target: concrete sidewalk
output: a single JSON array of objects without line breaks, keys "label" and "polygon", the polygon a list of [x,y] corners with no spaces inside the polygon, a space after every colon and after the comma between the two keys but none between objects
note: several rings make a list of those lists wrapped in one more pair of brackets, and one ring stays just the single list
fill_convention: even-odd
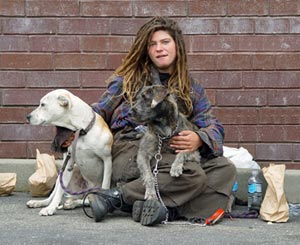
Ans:
[{"label": "concrete sidewalk", "polygon": [[130,214],[117,211],[109,215],[102,222],[96,223],[91,219],[86,216],[81,208],[70,210],[58,210],[56,214],[52,216],[38,216],[40,209],[30,209],[26,207],[26,202],[32,198],[29,193],[19,192],[14,192],[11,196],[5,197],[0,197],[0,245],[22,245],[29,244],[33,245],[48,244],[77,245],[81,244],[128,245],[151,245],[170,244],[174,245],[191,244],[233,245],[268,244],[273,244],[292,245],[299,244],[300,238],[299,232],[300,216],[291,216],[287,223],[270,223],[263,221],[258,218],[254,219],[233,219],[225,218],[218,224],[211,226],[200,226],[177,222],[164,225],[163,224],[152,227],[146,227],[132,220]]},{"label": "concrete sidewalk", "polygon": [[[36,159],[0,159],[0,173],[17,173],[17,182],[15,191],[20,192],[29,192],[28,178],[35,172]],[[300,183],[300,170],[286,170],[285,175],[285,183],[284,187],[287,200],[290,203],[300,203],[300,189],[299,191]],[[238,169],[238,174],[237,179],[239,187],[237,193],[237,197],[242,200],[247,200],[247,183],[248,179],[251,174],[251,169]],[[263,181],[263,191],[265,192],[267,185],[261,172],[260,176]],[[57,166],[59,169],[61,165],[61,160],[56,160]]]}]

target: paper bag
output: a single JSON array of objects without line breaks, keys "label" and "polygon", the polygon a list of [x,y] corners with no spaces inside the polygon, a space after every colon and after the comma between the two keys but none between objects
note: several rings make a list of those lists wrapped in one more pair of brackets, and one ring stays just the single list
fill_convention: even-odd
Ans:
[{"label": "paper bag", "polygon": [[57,172],[55,161],[55,159],[53,155],[45,154],[41,154],[37,148],[36,150],[37,154],[36,159],[36,171],[29,178],[29,187],[31,195],[37,197],[41,197],[49,195],[55,184],[58,175]]},{"label": "paper bag", "polygon": [[16,185],[16,181],[17,177],[16,173],[0,173],[0,196],[6,196],[10,195],[13,191]]},{"label": "paper bag", "polygon": [[289,207],[285,196],[284,187],[285,165],[281,164],[281,165],[270,164],[269,166],[262,169],[265,178],[268,184],[266,191],[265,196],[261,205],[260,212],[260,216],[262,220],[274,222],[287,222],[289,218]]}]

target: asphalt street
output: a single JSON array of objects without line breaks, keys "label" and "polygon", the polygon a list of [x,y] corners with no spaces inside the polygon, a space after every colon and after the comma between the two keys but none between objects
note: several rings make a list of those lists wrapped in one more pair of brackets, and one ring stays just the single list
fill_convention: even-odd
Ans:
[{"label": "asphalt street", "polygon": [[0,244],[7,244],[11,245],[18,244],[70,244],[74,245],[79,244],[129,244],[133,245],[150,244],[241,244],[300,244],[300,216],[291,216],[287,223],[269,223],[258,219],[233,219],[225,218],[218,224],[211,226],[205,226],[189,225],[182,223],[160,225],[153,227],[148,227],[142,226],[131,219],[130,215],[118,212],[111,215],[101,223],[96,223],[91,219],[86,216],[81,208],[73,210],[59,210],[54,216],[43,217],[38,215],[39,209],[30,209],[26,207],[26,202],[31,199],[30,193],[14,192],[13,195],[6,197],[0,197]]}]

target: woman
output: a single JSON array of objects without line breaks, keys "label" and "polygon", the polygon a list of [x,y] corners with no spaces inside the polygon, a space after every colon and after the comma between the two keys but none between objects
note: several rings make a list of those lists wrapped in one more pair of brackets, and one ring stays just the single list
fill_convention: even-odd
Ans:
[{"label": "woman", "polygon": [[[220,208],[226,209],[236,173],[235,167],[229,160],[222,156],[224,131],[222,126],[211,113],[211,105],[202,86],[191,77],[188,70],[186,50],[182,33],[176,22],[166,17],[154,17],[140,28],[133,44],[122,64],[111,78],[107,90],[100,98],[98,103],[93,104],[93,109],[102,116],[109,125],[114,135],[114,143],[112,152],[113,160],[113,174],[112,181],[118,187],[108,190],[103,190],[97,193],[91,193],[91,207],[96,222],[102,220],[106,215],[118,208],[125,211],[132,211],[133,219],[144,225],[152,225],[160,223],[167,218],[171,220],[181,217],[189,218],[196,217],[208,217]],[[199,128],[196,132],[185,130],[170,139],[168,143],[175,151],[162,153],[162,159],[159,163],[158,170],[158,194],[161,198],[160,202],[156,200],[143,201],[145,190],[136,165],[136,157],[138,149],[140,131],[144,129],[128,117],[128,112],[138,93],[143,86],[152,84],[151,66],[159,72],[161,84],[167,87],[169,91],[176,94],[180,110]],[[178,177],[171,177],[169,172],[176,153],[193,151],[199,150],[201,157],[201,162],[189,162],[185,163],[183,174]],[[156,164],[152,158],[152,168]]]}]

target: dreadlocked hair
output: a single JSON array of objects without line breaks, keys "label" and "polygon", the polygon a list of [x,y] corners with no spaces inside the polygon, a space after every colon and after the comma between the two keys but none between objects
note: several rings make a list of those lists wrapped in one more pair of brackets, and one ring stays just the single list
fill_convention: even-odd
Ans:
[{"label": "dreadlocked hair", "polygon": [[182,32],[176,22],[166,17],[156,16],[142,26],[137,33],[136,37],[132,46],[127,55],[123,61],[121,66],[115,71],[115,75],[123,77],[123,94],[130,104],[132,104],[139,90],[145,85],[151,84],[151,71],[150,66],[153,64],[148,55],[149,42],[154,32],[161,30],[166,31],[173,39],[176,45],[176,53],[175,68],[170,77],[168,84],[168,90],[172,93],[176,94],[177,98],[182,102],[184,108],[181,109],[183,113],[189,115],[192,111],[192,102],[190,97],[191,87],[191,79],[188,70],[186,50]]}]

